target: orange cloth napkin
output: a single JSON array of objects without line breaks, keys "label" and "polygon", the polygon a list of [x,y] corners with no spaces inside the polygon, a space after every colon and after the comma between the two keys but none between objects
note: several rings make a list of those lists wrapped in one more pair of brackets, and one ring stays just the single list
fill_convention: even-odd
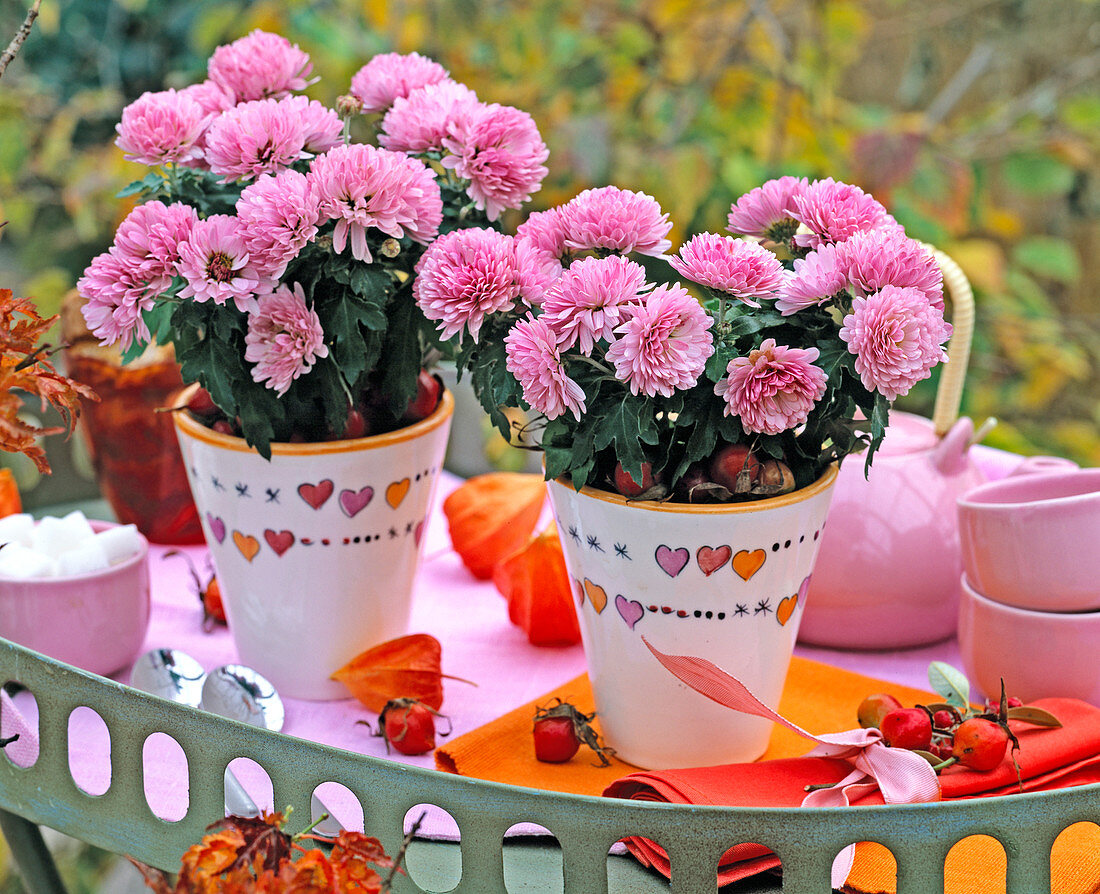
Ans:
[{"label": "orange cloth napkin", "polygon": [[[680,803],[755,806],[799,806],[806,784],[839,781],[851,767],[845,762],[820,758],[799,758],[812,746],[804,739],[777,725],[761,762],[720,767],[631,773],[632,766],[612,758],[612,766],[603,769],[584,759],[584,751],[567,764],[545,764],[535,760],[531,730],[535,707],[558,695],[587,713],[594,709],[588,678],[583,676],[436,750],[438,768],[478,778],[571,793],[596,794]],[[1065,725],[1060,731],[1021,726],[1016,730],[1022,746],[1019,756],[1027,790],[1038,791],[1100,781],[1100,710],[1077,700],[1056,699],[1038,703],[1055,713]],[[778,712],[813,734],[852,729],[858,703],[871,692],[893,692],[905,705],[939,700],[932,695],[795,656]],[[1082,822],[1061,835],[1052,853],[1053,890],[1061,894],[1092,894],[1100,889],[1100,828]],[[999,844],[986,837],[967,838],[952,850],[946,865],[947,894],[997,894],[1004,891],[1004,852]],[[990,774],[952,767],[941,776],[945,799],[1006,794],[1019,790],[1009,761]],[[894,858],[881,845],[858,844],[855,863],[844,890],[853,894],[895,890]],[[724,856],[718,877],[723,884],[778,867],[778,860],[763,847],[747,843],[732,849]],[[631,851],[644,864],[668,875],[668,860],[660,849],[639,838],[627,842]],[[882,803],[874,795],[860,804]]]}]

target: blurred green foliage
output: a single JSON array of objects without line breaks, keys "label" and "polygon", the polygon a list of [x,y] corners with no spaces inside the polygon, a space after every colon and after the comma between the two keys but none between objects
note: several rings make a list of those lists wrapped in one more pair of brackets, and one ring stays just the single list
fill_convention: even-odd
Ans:
[{"label": "blurred green foliage", "polygon": [[[1100,404],[1094,383],[1100,370],[1100,319],[1097,302],[1100,106],[1097,4],[1088,0],[774,0],[405,0],[262,0],[254,2],[173,2],[169,0],[46,0],[34,34],[0,86],[0,219],[10,220],[0,243],[4,279],[49,307],[74,283],[85,263],[109,244],[116,223],[129,209],[113,195],[142,170],[125,162],[110,140],[122,106],[144,91],[200,80],[211,49],[256,27],[281,32],[309,52],[322,79],[309,93],[331,103],[375,52],[416,50],[434,57],[486,99],[531,111],[550,147],[550,175],[534,204],[540,208],[565,200],[584,187],[612,183],[654,195],[677,223],[673,239],[723,228],[730,201],[767,178],[787,173],[844,178],[873,192],[915,236],[934,243],[959,261],[977,289],[978,326],[963,410],[979,419],[994,415],[1003,423],[987,441],[1023,452],[1052,451],[1100,466]],[[23,2],[0,0],[1,30],[14,33],[26,10]],[[906,408],[930,414],[934,380],[901,402]]]}]

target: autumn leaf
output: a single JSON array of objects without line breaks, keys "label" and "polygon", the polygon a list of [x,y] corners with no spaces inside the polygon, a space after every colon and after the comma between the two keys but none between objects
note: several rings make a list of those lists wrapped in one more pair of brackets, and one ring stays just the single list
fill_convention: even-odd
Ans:
[{"label": "autumn leaf", "polygon": [[333,674],[331,678],[345,684],[353,696],[372,711],[380,714],[388,700],[398,698],[413,698],[438,711],[443,702],[441,663],[441,645],[435,637],[427,634],[411,634],[381,644],[365,651]]},{"label": "autumn leaf", "polygon": [[480,579],[489,579],[497,563],[523,546],[535,528],[546,498],[545,481],[537,474],[495,472],[471,478],[448,496],[443,505],[453,546],[470,572]]},{"label": "autumn leaf", "polygon": [[493,573],[494,584],[508,602],[510,620],[526,632],[529,642],[535,645],[569,645],[580,642],[580,631],[569,578],[555,524],[551,525],[540,534],[532,539],[521,549],[499,563]]},{"label": "autumn leaf", "polygon": [[20,513],[22,509],[20,494],[13,474],[10,469],[4,468],[0,470],[0,517]]}]

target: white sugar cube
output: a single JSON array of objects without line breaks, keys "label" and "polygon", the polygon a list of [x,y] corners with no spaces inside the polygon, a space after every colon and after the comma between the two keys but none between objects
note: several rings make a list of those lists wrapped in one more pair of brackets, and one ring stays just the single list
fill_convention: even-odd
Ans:
[{"label": "white sugar cube", "polygon": [[111,565],[116,564],[129,558],[140,552],[142,541],[135,524],[129,524],[108,529],[100,532],[94,536],[94,541],[101,545]]},{"label": "white sugar cube", "polygon": [[40,553],[55,559],[65,552],[74,548],[95,535],[84,514],[77,511],[60,518],[49,516],[42,518],[31,532],[29,546]]},{"label": "white sugar cube", "polygon": [[0,517],[0,543],[18,542],[24,545],[28,545],[31,532],[34,527],[34,519],[29,513],[19,513]]},{"label": "white sugar cube", "polygon": [[65,552],[57,558],[57,573],[62,576],[67,576],[91,573],[108,568],[111,564],[102,544],[94,537],[83,542],[74,548]]},{"label": "white sugar cube", "polygon": [[19,543],[10,543],[0,549],[0,576],[18,579],[25,579],[56,576],[56,563],[52,558]]}]

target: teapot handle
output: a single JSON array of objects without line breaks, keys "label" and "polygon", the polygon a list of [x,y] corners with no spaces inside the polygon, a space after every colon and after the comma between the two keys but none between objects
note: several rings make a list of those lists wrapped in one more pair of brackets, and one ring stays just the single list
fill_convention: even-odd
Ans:
[{"label": "teapot handle", "polygon": [[942,368],[933,414],[933,427],[936,435],[941,438],[951,430],[957,421],[969,358],[975,318],[973,292],[967,277],[957,263],[945,253],[929,246],[942,271],[945,290],[951,298],[953,333],[947,349],[948,361]]}]

